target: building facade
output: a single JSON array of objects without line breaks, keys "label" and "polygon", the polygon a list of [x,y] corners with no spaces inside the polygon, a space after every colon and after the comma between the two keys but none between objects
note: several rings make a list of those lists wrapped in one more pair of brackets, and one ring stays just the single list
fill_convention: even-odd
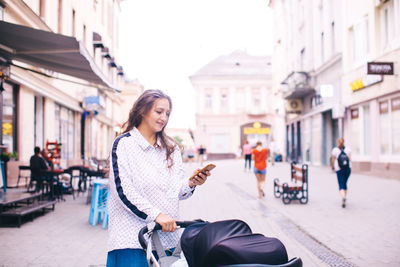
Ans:
[{"label": "building facade", "polygon": [[[343,102],[346,107],[344,135],[348,145],[352,148],[353,166],[354,170],[369,172],[387,177],[400,178],[400,79],[399,75],[400,43],[400,0],[378,1],[359,1],[349,1],[347,9],[343,9],[344,17],[343,33],[344,39],[342,89]],[[356,14],[349,10],[357,10]],[[377,65],[383,61],[384,65]]]},{"label": "building facade", "polygon": [[[269,4],[274,11],[276,28],[273,60],[274,72],[274,90],[281,94],[286,101],[286,151],[288,160],[304,161],[314,164],[330,165],[330,153],[338,137],[344,137],[346,143],[352,150],[353,170],[375,172],[391,178],[398,169],[398,126],[400,122],[397,115],[400,86],[398,75],[400,9],[398,0],[340,1],[325,0],[301,1],[278,1],[272,0]],[[372,63],[373,73],[368,71],[368,62]],[[383,67],[387,72],[382,71]]]},{"label": "building facade", "polygon": [[[120,0],[98,0],[94,1],[60,0],[55,1],[43,0],[0,0],[1,47],[2,86],[4,90],[1,95],[2,115],[1,113],[2,124],[1,147],[3,152],[17,152],[17,160],[8,162],[8,184],[12,184],[18,174],[17,166],[29,164],[29,160],[35,146],[45,148],[47,142],[59,143],[61,147],[61,167],[79,163],[90,158],[106,159],[113,140],[116,134],[116,127],[121,119],[120,106],[123,101],[118,91],[122,90],[125,83],[123,69],[118,64],[118,15],[120,11]],[[48,48],[39,51],[41,47]]]},{"label": "building facade", "polygon": [[274,74],[274,91],[281,95],[284,100],[286,114],[285,118],[286,124],[286,154],[287,160],[312,162],[314,164],[328,164],[331,150],[336,140],[341,134],[344,115],[341,106],[341,82],[340,82],[342,62],[341,34],[340,29],[342,21],[341,17],[340,2],[327,0],[325,1],[270,1],[270,7],[274,10],[276,30],[274,37],[274,54],[273,58]]},{"label": "building facade", "polygon": [[269,146],[271,142],[280,143],[279,138],[284,135],[279,133],[279,127],[276,127],[277,113],[273,108],[276,98],[272,93],[271,61],[269,57],[252,56],[243,51],[236,51],[229,55],[220,57],[212,61],[189,78],[196,92],[196,120],[195,141],[197,148],[201,145],[206,148],[209,156],[213,158],[235,157],[246,140],[253,145],[258,141],[262,141],[264,146]]}]

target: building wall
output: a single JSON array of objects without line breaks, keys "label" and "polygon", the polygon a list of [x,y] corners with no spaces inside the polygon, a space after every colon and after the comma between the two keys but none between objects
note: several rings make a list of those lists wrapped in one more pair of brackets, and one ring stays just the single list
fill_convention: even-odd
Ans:
[{"label": "building wall", "polygon": [[[400,165],[400,151],[397,141],[400,137],[397,125],[400,125],[400,112],[393,107],[393,103],[400,95],[400,80],[398,76],[398,70],[400,66],[396,59],[400,57],[400,7],[398,0],[392,0],[385,3],[380,3],[376,1],[353,1],[352,7],[360,11],[356,15],[345,10],[343,33],[346,48],[343,53],[344,64],[343,65],[344,73],[342,77],[342,89],[343,100],[346,107],[346,125],[345,130],[348,144],[353,150],[353,168],[358,171],[363,171],[396,178]],[[360,79],[367,79],[367,63],[372,61],[379,62],[394,62],[394,69],[395,75],[388,75],[382,76],[382,80],[372,85],[353,91],[350,84]],[[382,113],[380,104],[387,101],[388,110]],[[358,117],[353,115],[358,111]]]},{"label": "building wall", "polygon": [[[103,91],[95,85],[81,85],[87,82],[73,77],[17,62],[18,64],[54,77],[50,78],[11,66],[11,76],[8,82],[18,88],[17,111],[17,131],[17,143],[18,161],[12,161],[8,170],[9,185],[13,184],[16,180],[18,164],[26,164],[33,153],[35,125],[35,97],[44,98],[43,117],[43,141],[59,141],[56,110],[60,106],[64,115],[69,114],[68,129],[72,131],[68,140],[73,142],[68,148],[64,143],[63,149],[67,158],[62,158],[61,162],[62,168],[72,164],[82,163],[81,143],[85,141],[84,152],[84,157],[107,158],[116,132],[114,128],[121,119],[119,110],[122,102],[121,98],[114,92]],[[123,76],[117,74],[117,69],[109,67],[109,60],[102,56],[101,48],[94,48],[92,40],[93,31],[99,33],[102,37],[103,44],[108,47],[111,55],[118,64],[118,17],[120,1],[109,0],[89,1],[67,0],[27,0],[21,1],[5,0],[4,21],[74,37],[84,45],[89,55],[91,55],[103,74],[114,87],[123,90],[125,85]],[[102,100],[100,106],[96,108],[98,115],[91,114],[85,122],[85,128],[81,128],[81,120],[86,107],[80,105],[87,96],[99,96]],[[73,9],[75,13],[75,23],[73,23]],[[84,129],[84,141],[80,138]],[[73,82],[67,82],[56,78],[66,79]],[[96,148],[91,147],[90,144],[98,144]],[[66,122],[58,121],[65,126]],[[63,4],[60,8],[59,3]]]},{"label": "building wall", "polygon": [[[190,77],[192,84],[196,91],[196,120],[195,141],[197,148],[201,145],[205,147],[209,153],[216,157],[235,157],[246,139],[246,135],[243,131],[243,126],[247,124],[252,127],[253,123],[261,123],[261,125],[269,125],[269,134],[260,134],[260,138],[264,140],[264,146],[269,146],[272,141],[276,143],[281,141],[279,130],[275,130],[275,125],[279,124],[282,125],[283,117],[275,115],[279,112],[273,105],[280,99],[274,95],[272,91],[272,78],[267,70],[263,75],[258,75],[248,70],[256,66],[250,64],[251,60],[241,53],[234,52],[219,62],[215,68],[206,66],[207,76],[201,70],[196,74]],[[226,68],[220,64],[225,65],[227,70],[233,72],[230,74],[220,74]],[[276,150],[283,150],[283,144],[276,144]],[[266,68],[271,68],[268,64],[268,58],[265,58],[265,64]],[[255,145],[256,140],[251,139],[252,145]]]},{"label": "building wall", "polygon": [[[313,164],[328,163],[329,147],[334,145],[335,137],[344,136],[346,145],[352,149],[353,169],[395,178],[400,168],[400,143],[398,146],[400,117],[397,105],[400,92],[400,81],[398,75],[400,52],[400,0],[378,1],[373,0],[335,1],[325,0],[303,1],[278,1],[272,0],[269,5],[274,11],[278,31],[274,34],[275,42],[275,51],[273,59],[274,73],[274,91],[277,95],[285,90],[280,83],[291,71],[302,70],[308,72],[312,78],[311,83],[315,91],[315,95],[322,94],[321,85],[331,84],[334,88],[332,98],[322,98],[322,103],[312,106],[313,94],[303,97],[303,110],[299,116],[286,116],[287,135],[290,135],[291,125],[301,120],[303,149],[301,158]],[[373,77],[367,75],[367,62],[394,62],[394,75],[389,75],[374,77],[377,82],[368,86]],[[366,86],[354,91],[354,83],[362,81]],[[302,47],[305,47],[305,55],[301,55]],[[276,62],[282,62],[279,66]]]},{"label": "building wall", "polygon": [[[273,93],[283,98],[276,109],[286,111],[286,133],[279,136],[287,136],[285,152],[290,153],[286,156],[288,160],[305,161],[315,164],[328,164],[331,150],[333,145],[332,138],[336,135],[333,126],[339,118],[344,116],[340,97],[342,85],[340,79],[342,66],[341,43],[342,39],[340,29],[342,22],[341,3],[329,0],[320,1],[270,1],[270,6],[274,11],[275,21],[277,26],[274,35],[275,44],[273,58]],[[281,84],[287,82],[291,74],[297,72],[307,73],[308,78],[307,84],[311,89],[304,93],[291,96],[297,90],[295,86]],[[302,105],[302,111],[297,114],[290,114],[291,110],[286,108],[288,101],[293,98],[300,100]],[[301,138],[292,138],[292,134],[297,134],[297,130],[302,134]]]}]

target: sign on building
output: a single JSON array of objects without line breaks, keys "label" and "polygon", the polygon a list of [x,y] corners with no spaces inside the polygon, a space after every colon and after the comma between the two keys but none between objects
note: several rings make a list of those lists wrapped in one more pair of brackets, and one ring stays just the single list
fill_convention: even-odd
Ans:
[{"label": "sign on building", "polygon": [[383,81],[383,76],[381,75],[367,75],[362,78],[356,80],[350,83],[350,87],[353,92],[364,88],[375,84]]},{"label": "sign on building", "polygon": [[301,114],[302,110],[302,103],[300,99],[288,99],[286,103],[286,113],[291,114]]},{"label": "sign on building", "polygon": [[394,73],[394,66],[393,62],[368,62],[367,67],[367,74],[384,75],[393,75]]}]

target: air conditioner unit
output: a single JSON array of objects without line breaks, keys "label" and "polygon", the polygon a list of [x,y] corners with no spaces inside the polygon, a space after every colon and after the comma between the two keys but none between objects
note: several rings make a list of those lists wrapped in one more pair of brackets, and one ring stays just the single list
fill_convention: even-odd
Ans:
[{"label": "air conditioner unit", "polygon": [[299,99],[288,99],[286,103],[286,113],[291,114],[300,114],[302,110],[302,101]]}]

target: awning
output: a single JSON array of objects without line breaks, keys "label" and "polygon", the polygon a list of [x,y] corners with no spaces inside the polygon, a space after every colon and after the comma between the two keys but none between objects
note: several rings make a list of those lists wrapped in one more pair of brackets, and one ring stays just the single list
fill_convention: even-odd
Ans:
[{"label": "awning", "polygon": [[82,43],[78,42],[75,38],[46,31],[39,30],[28,27],[0,21],[0,56],[8,61],[17,60],[35,66],[76,77],[87,81],[93,83],[111,88],[112,87],[99,69]]}]

